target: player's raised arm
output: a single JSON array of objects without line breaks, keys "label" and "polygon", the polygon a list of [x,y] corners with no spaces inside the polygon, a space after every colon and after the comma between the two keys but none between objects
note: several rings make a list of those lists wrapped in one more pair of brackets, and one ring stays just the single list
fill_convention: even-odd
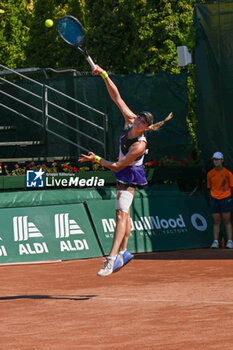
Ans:
[{"label": "player's raised arm", "polygon": [[136,116],[129,108],[121,97],[121,96],[118,89],[108,75],[106,71],[103,70],[100,66],[96,65],[96,69],[92,70],[95,75],[100,74],[102,78],[103,78],[110,96],[111,98],[115,103],[118,107],[122,113],[125,119],[126,125],[131,124],[133,123],[136,117]]}]

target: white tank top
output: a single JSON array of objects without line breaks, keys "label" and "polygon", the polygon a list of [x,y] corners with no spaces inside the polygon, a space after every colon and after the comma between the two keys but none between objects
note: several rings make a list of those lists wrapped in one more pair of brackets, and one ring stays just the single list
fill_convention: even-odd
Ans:
[{"label": "white tank top", "polygon": [[[132,142],[128,148],[126,146],[126,151],[124,155],[122,151],[123,142],[124,144],[131,139],[129,139],[127,138],[128,132],[132,127],[133,126],[130,126],[126,128],[120,138],[119,153],[119,160],[123,158],[126,153],[127,155],[128,150],[132,144],[136,142],[143,142],[147,143],[147,140],[145,136],[141,136],[137,138],[133,139],[134,140],[136,141]],[[144,154],[147,154],[148,152],[147,148],[144,152],[145,153],[129,165],[134,165],[139,166],[143,164],[144,156]]]}]

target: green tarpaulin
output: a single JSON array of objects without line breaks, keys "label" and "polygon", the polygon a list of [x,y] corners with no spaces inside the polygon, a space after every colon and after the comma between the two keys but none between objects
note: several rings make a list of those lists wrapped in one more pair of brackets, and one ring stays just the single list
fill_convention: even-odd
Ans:
[{"label": "green tarpaulin", "polygon": [[211,156],[216,151],[221,151],[224,155],[226,166],[233,170],[233,140],[232,133],[233,125],[232,112],[233,90],[233,67],[232,63],[233,59],[233,2],[223,2],[219,1],[211,4],[196,5],[194,15],[196,34],[195,63],[196,79],[196,90],[197,94],[196,105],[196,113],[198,121],[198,133],[201,156],[207,168],[211,166]]}]

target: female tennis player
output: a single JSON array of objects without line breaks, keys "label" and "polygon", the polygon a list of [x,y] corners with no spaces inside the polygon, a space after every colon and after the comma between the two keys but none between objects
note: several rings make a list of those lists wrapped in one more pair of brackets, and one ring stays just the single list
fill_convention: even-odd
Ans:
[{"label": "female tennis player", "polygon": [[108,276],[115,270],[120,268],[130,261],[134,257],[131,253],[127,251],[127,245],[131,230],[130,209],[136,188],[143,188],[147,186],[147,182],[143,166],[143,160],[146,149],[147,141],[144,133],[149,130],[157,130],[166,122],[172,118],[172,113],[164,120],[153,125],[153,115],[149,112],[140,112],[138,115],[132,112],[122,99],[116,86],[105,71],[97,65],[93,72],[96,75],[100,74],[104,81],[111,98],[119,108],[125,119],[125,127],[120,139],[119,161],[115,162],[108,161],[90,152],[86,155],[82,154],[79,160],[81,162],[92,161],[94,160],[115,173],[117,184],[116,213],[116,227],[112,247],[109,254],[106,258],[103,266],[98,273],[98,276]]}]

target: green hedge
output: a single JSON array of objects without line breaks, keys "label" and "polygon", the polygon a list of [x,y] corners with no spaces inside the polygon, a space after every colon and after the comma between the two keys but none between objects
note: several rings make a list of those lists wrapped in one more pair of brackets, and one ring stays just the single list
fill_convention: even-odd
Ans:
[{"label": "green hedge", "polygon": [[[79,18],[86,27],[89,52],[95,61],[102,65],[107,69],[112,70],[116,73],[155,73],[162,70],[173,73],[179,73],[176,49],[178,45],[186,45],[191,49],[195,45],[193,25],[193,8],[194,0],[162,0],[158,1],[130,0],[121,0],[117,1],[107,0],[67,0],[39,0],[35,1],[23,0],[9,0],[0,4],[0,61],[11,68],[17,68],[33,66],[46,67],[74,67],[78,70],[82,71],[90,68],[78,51],[63,42],[59,37],[56,30],[56,20],[63,15],[71,14]],[[44,21],[48,18],[54,19],[55,25],[51,28],[45,28]]]}]

